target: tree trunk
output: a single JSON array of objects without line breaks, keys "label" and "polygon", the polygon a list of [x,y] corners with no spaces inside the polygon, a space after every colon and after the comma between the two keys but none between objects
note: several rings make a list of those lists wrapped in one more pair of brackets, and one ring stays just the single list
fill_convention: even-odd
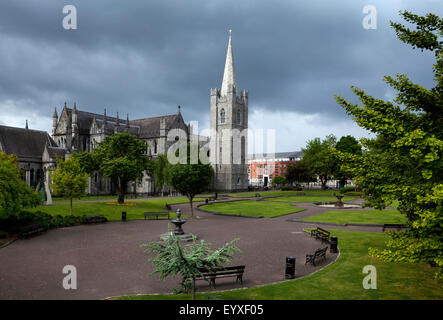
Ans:
[{"label": "tree trunk", "polygon": [[194,215],[193,210],[193,201],[192,203],[193,198],[189,198],[190,202],[191,212],[191,219],[192,219]]},{"label": "tree trunk", "polygon": [[73,215],[72,206],[73,201],[72,200],[72,196],[70,199],[70,215],[72,216]]},{"label": "tree trunk", "polygon": [[125,194],[124,193],[124,189],[123,182],[122,182],[120,177],[119,176],[117,185],[118,187],[118,202],[119,204],[123,204],[124,202],[124,198]]},{"label": "tree trunk", "polygon": [[193,276],[192,279],[192,300],[195,300],[195,276]]}]

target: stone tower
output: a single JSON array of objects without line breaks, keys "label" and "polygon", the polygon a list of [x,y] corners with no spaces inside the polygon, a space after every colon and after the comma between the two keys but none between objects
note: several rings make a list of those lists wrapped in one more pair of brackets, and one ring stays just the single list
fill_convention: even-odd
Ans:
[{"label": "stone tower", "polygon": [[210,161],[214,169],[213,189],[221,191],[235,191],[246,190],[248,185],[247,163],[248,137],[248,92],[244,89],[239,96],[234,65],[231,30],[230,30],[226,60],[221,90],[217,88],[210,91],[210,123],[211,129],[210,152]]}]

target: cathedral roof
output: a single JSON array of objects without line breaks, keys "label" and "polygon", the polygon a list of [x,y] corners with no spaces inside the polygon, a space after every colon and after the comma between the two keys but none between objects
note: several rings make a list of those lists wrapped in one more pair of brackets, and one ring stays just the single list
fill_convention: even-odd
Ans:
[{"label": "cathedral roof", "polygon": [[160,133],[160,126],[161,120],[165,120],[165,130],[169,130],[171,126],[177,118],[182,115],[178,114],[175,114],[173,115],[169,115],[157,117],[147,118],[134,120],[130,121],[130,124],[140,126],[139,137],[142,139],[159,137]]},{"label": "cathedral roof", "polygon": [[[181,117],[180,111],[177,114],[155,117],[131,120],[129,122],[129,133],[136,135],[141,139],[155,138],[160,136],[160,124],[163,119],[165,122],[165,129],[169,130],[172,124],[176,121],[177,117]],[[77,108],[77,124],[80,134],[89,134],[92,123],[94,118],[99,125],[102,125],[104,121],[104,115],[100,114],[82,111]],[[106,116],[107,126],[107,130],[111,135],[117,126],[117,118],[115,117]],[[116,131],[125,131],[127,127],[127,119],[118,119],[119,126],[122,129]],[[72,108],[66,108],[69,117],[71,118],[72,114]]]},{"label": "cathedral roof", "polygon": [[46,144],[52,147],[56,147],[56,144],[47,132],[28,129],[5,126],[0,126],[0,146],[6,154],[14,154],[20,158],[41,158],[43,152]]},{"label": "cathedral roof", "polygon": [[[96,120],[103,121],[105,115],[101,114],[92,113],[76,109],[77,115],[77,125],[80,133],[83,134],[89,134],[90,130],[94,118],[95,116]],[[114,125],[117,121],[117,118],[113,117],[107,116],[107,122],[110,124],[114,123]],[[71,118],[72,114],[72,109],[70,108],[66,108],[68,112],[69,117]],[[123,122],[120,118],[120,125],[124,125],[124,120]]]},{"label": "cathedral roof", "polygon": [[49,146],[47,148],[49,156],[53,159],[62,158],[63,160],[67,151],[65,148]]}]

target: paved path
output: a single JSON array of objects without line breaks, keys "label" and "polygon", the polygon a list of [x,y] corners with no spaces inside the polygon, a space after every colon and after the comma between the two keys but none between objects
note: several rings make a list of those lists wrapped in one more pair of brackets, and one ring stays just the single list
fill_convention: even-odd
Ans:
[{"label": "paved path", "polygon": [[[180,279],[174,278],[159,281],[158,276],[151,276],[152,266],[147,260],[153,254],[145,254],[141,244],[159,240],[159,235],[167,231],[167,221],[138,220],[125,222],[110,222],[103,224],[77,226],[52,230],[30,240],[19,240],[0,250],[0,299],[101,299],[111,296],[148,293],[170,293],[178,284]],[[324,209],[300,203],[296,206],[306,207],[306,211],[270,219],[257,219],[223,216],[195,210],[197,218],[184,224],[185,231],[194,233],[217,248],[235,238],[239,238],[237,245],[243,252],[235,255],[231,265],[246,264],[243,286],[236,283],[234,278],[216,279],[217,290],[230,289],[260,285],[284,280],[285,266],[285,258],[293,255],[296,259],[296,277],[302,277],[315,271],[334,261],[338,255],[328,253],[326,262],[317,267],[304,265],[306,255],[323,246],[321,242],[312,238],[302,230],[309,225],[298,223],[291,223],[292,219],[323,212]],[[73,265],[77,268],[78,290],[66,290],[61,286],[64,275],[61,271],[65,265]],[[172,205],[173,210],[180,208],[185,215],[190,212],[189,204]],[[212,290],[205,281],[198,281],[199,292]]]}]

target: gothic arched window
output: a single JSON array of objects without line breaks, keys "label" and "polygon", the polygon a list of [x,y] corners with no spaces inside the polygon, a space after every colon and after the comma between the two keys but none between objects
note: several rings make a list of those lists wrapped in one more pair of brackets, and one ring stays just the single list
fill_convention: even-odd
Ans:
[{"label": "gothic arched window", "polygon": [[221,109],[220,114],[220,121],[221,123],[225,123],[225,110],[223,109]]},{"label": "gothic arched window", "polygon": [[158,141],[154,140],[154,154],[157,154],[157,142]]},{"label": "gothic arched window", "polygon": [[241,113],[239,108],[237,111],[237,124],[241,124]]}]

